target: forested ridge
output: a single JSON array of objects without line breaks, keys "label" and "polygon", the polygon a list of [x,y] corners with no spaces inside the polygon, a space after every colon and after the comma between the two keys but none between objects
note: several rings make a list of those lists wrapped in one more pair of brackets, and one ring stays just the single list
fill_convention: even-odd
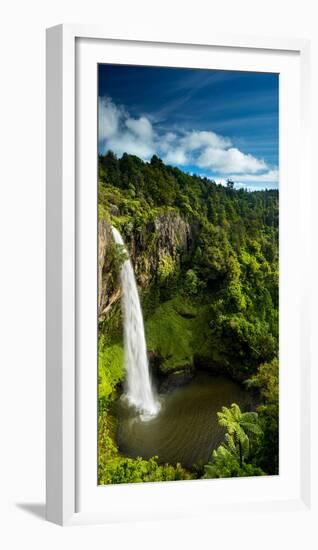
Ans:
[{"label": "forested ridge", "polygon": [[[147,163],[126,153],[119,159],[111,152],[99,157],[99,377],[99,483],[106,483],[252,475],[278,474],[278,191],[272,190],[250,192],[235,188],[234,181],[222,186],[209,179],[187,174],[176,168],[165,165],[156,155]],[[168,378],[205,369],[215,374],[224,373],[242,384],[257,396],[258,411],[241,411],[236,405],[220,411],[219,421],[225,432],[224,442],[214,451],[209,464],[187,470],[180,465],[160,464],[160,457],[147,460],[121,456],[115,442],[116,419],[111,415],[111,404],[120,391],[124,375],[123,368],[122,330],[118,271],[126,253],[112,242],[110,225],[117,227],[123,236],[133,263],[142,301],[148,353],[152,371]]]}]

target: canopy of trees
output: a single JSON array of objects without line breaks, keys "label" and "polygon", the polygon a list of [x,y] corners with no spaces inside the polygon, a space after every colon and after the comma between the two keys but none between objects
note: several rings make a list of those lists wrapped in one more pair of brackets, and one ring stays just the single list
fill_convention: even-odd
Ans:
[{"label": "canopy of trees", "polygon": [[[111,151],[99,157],[99,217],[121,229],[127,243],[133,242],[138,257],[138,243],[145,243],[142,260],[145,263],[152,257],[156,238],[155,222],[160,217],[173,213],[183,218],[191,229],[191,238],[186,250],[179,250],[179,259],[177,263],[171,255],[163,254],[157,272],[150,282],[142,283],[142,302],[149,350],[163,359],[162,371],[180,369],[183,366],[199,367],[212,365],[244,384],[258,395],[260,404],[257,413],[243,413],[235,403],[230,409],[223,409],[218,418],[226,432],[224,443],[214,453],[204,472],[205,477],[274,474],[278,472],[278,190],[247,191],[243,189],[235,190],[235,182],[228,180],[226,187],[218,184],[210,179],[188,174],[174,167],[167,166],[155,155],[149,163],[126,153],[119,159]],[[116,387],[124,377],[121,369],[122,353],[118,338],[120,312],[116,305],[100,329],[100,398],[105,406],[116,394]],[[147,467],[141,462],[136,467],[128,462],[118,466],[118,456],[109,479],[129,471],[129,476],[154,477],[156,459]],[[168,473],[160,470],[160,475],[187,476],[182,469]],[[173,335],[170,339],[163,335]]]}]

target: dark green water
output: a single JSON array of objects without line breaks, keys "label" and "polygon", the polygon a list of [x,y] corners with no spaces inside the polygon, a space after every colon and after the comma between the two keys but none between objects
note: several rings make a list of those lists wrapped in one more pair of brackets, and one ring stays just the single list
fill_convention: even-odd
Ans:
[{"label": "dark green water", "polygon": [[186,385],[178,388],[172,392],[160,396],[161,410],[158,416],[150,420],[144,421],[121,398],[117,401],[114,412],[118,419],[117,441],[121,453],[127,456],[134,457],[140,456],[147,458],[157,455],[161,463],[175,464],[179,462],[184,466],[189,468],[195,464],[205,463],[209,460],[211,453],[221,442],[224,434],[223,430],[218,424],[216,412],[221,410],[221,406],[230,406],[234,401],[244,410],[254,409],[251,395],[234,382],[224,377],[214,377],[206,373],[198,373],[192,381]]}]

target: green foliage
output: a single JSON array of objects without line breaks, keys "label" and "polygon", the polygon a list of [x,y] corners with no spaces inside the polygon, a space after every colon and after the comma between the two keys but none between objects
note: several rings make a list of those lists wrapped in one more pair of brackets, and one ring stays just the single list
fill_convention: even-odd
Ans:
[{"label": "green foliage", "polygon": [[264,475],[264,471],[255,463],[254,458],[256,456],[260,440],[263,435],[263,433],[257,412],[248,412],[242,413],[238,405],[234,403],[230,408],[222,407],[222,411],[217,413],[220,425],[226,429],[225,440],[217,449],[213,451],[211,462],[205,466],[203,478],[241,477],[259,475]]},{"label": "green foliage", "polygon": [[109,153],[99,160],[99,206],[103,217],[121,230],[128,244],[133,237],[134,243],[143,243],[139,260],[140,270],[149,271],[149,258],[156,253],[157,233],[155,220],[170,211],[184,218],[193,229],[195,235],[188,250],[179,254],[179,261],[175,261],[168,250],[163,250],[157,271],[157,285],[160,289],[160,303],[179,293],[191,298],[196,297],[211,303],[211,316],[207,322],[214,325],[213,340],[218,340],[218,360],[231,370],[232,376],[244,366],[243,379],[254,373],[261,362],[269,362],[277,355],[278,315],[278,191],[249,192],[220,186],[207,179],[188,175],[175,168],[166,166],[156,156],[147,164],[134,156],[125,154],[119,159]]},{"label": "green foliage", "polygon": [[149,278],[150,258],[157,253],[158,233],[155,220],[171,211],[186,220],[195,234],[187,251],[180,252],[176,262],[169,250],[162,250],[154,284],[158,287],[160,304],[178,294],[210,304],[210,318],[205,320],[208,326],[213,326],[213,331],[203,330],[210,340],[207,346],[215,359],[236,378],[244,379],[255,373],[259,363],[270,362],[278,353],[278,191],[249,192],[242,190],[237,191],[230,186],[225,188],[207,179],[188,175],[175,168],[164,165],[160,159],[154,156],[150,163],[145,163],[136,157],[125,154],[120,160],[109,154],[100,158],[99,206],[103,217],[108,216],[109,222],[118,227],[125,237],[126,242],[143,243],[139,251],[138,264],[141,282],[143,273]]},{"label": "green foliage", "polygon": [[277,352],[278,341],[269,329],[269,324],[254,316],[249,319],[246,315],[240,312],[223,314],[216,311],[216,316],[213,333],[219,344],[219,349],[225,356],[228,362],[229,371],[234,375],[239,371],[241,374],[240,379],[244,379],[256,370],[258,365],[266,358],[272,359]]},{"label": "green foliage", "polygon": [[117,447],[115,443],[115,436],[116,424],[114,419],[109,413],[107,406],[103,400],[99,400],[98,430],[98,467],[99,473],[105,469],[109,460],[119,456]]},{"label": "green foliage", "polygon": [[165,373],[194,367],[197,359],[200,358],[201,363],[205,361],[207,362],[217,356],[217,350],[213,350],[213,340],[211,337],[211,329],[208,323],[209,317],[209,306],[204,305],[192,302],[184,296],[178,296],[157,306],[152,314],[147,315],[145,322],[145,327],[147,346],[149,351],[160,360],[161,370]]},{"label": "green foliage", "polygon": [[99,399],[107,403],[114,397],[118,383],[122,381],[124,374],[123,347],[118,342],[117,344],[105,345],[105,339],[102,335],[99,340],[98,369],[98,391]]},{"label": "green foliage", "polygon": [[262,431],[258,423],[258,416],[256,412],[248,412],[242,413],[239,406],[237,404],[233,403],[230,408],[226,407],[222,407],[222,411],[217,413],[220,426],[225,427],[229,435],[234,441],[237,439],[243,441],[246,436],[250,434],[261,435]]},{"label": "green foliage", "polygon": [[264,400],[269,404],[278,405],[279,397],[279,376],[278,359],[276,358],[269,363],[265,363],[260,365],[256,374],[246,381],[246,385],[249,389],[254,388],[258,389],[260,393]]},{"label": "green foliage", "polygon": [[187,479],[194,477],[179,464],[175,466],[167,464],[159,465],[156,456],[148,460],[140,458],[127,458],[120,455],[115,440],[116,422],[110,410],[110,406],[115,396],[118,384],[123,380],[124,374],[122,345],[118,343],[109,344],[103,334],[99,340],[98,378],[99,382],[98,394],[99,398],[98,431],[98,484],[129,483],[163,481],[171,481]]},{"label": "green foliage", "polygon": [[175,299],[158,306],[154,313],[145,323],[146,338],[148,350],[153,353],[162,360],[162,371],[172,371],[191,366],[193,362],[193,350],[191,346],[193,319],[190,319],[179,313],[178,309],[179,303],[179,299]]},{"label": "green foliage", "polygon": [[163,281],[167,279],[173,275],[175,271],[175,266],[172,257],[168,254],[164,254],[160,259],[157,271],[157,276],[159,280],[159,281]]},{"label": "green foliage", "polygon": [[193,269],[190,269],[186,272],[185,277],[183,292],[184,294],[191,297],[196,296],[197,296],[204,287],[205,285],[203,281],[199,279],[198,275],[196,273]]},{"label": "green foliage", "polygon": [[110,260],[112,264],[112,271],[116,272],[117,273],[119,272],[122,265],[128,258],[127,251],[126,253],[125,246],[117,243],[112,243],[110,247],[109,253],[110,255]]},{"label": "green foliage", "polygon": [[193,476],[178,464],[174,466],[167,464],[163,465],[159,465],[157,461],[158,457],[153,457],[147,460],[140,457],[136,459],[118,456],[114,456],[109,458],[106,463],[100,465],[99,472],[99,484],[138,483],[142,482],[173,481],[191,479]]},{"label": "green foliage", "polygon": [[122,265],[128,258],[124,245],[112,242],[111,243],[108,249],[108,271],[107,275],[109,280],[107,284],[110,284],[112,288],[118,287],[119,281],[119,277],[120,269]]},{"label": "green foliage", "polygon": [[[120,229],[129,250],[134,250],[135,272],[141,289],[148,351],[156,357],[163,372],[194,368],[198,365],[226,370],[233,378],[242,381],[249,380],[248,387],[259,393],[261,400],[256,421],[255,413],[239,413],[236,408],[220,413],[228,431],[224,443],[216,450],[211,463],[206,466],[205,475],[215,477],[258,475],[278,472],[278,364],[276,358],[278,354],[278,190],[250,192],[236,189],[232,180],[224,187],[206,178],[190,175],[165,164],[155,155],[149,164],[132,155],[124,154],[120,160],[111,152],[99,157],[99,218]],[[100,417],[107,413],[110,424],[112,419],[109,407],[124,376],[120,308],[114,303],[100,327],[99,375]],[[153,480],[157,476],[178,475],[156,461],[121,457],[114,442],[113,427],[102,418],[100,453],[100,475],[103,483]],[[108,251],[108,285],[112,292],[118,288],[118,271],[126,256],[121,246],[112,245]],[[181,218],[190,230],[183,248],[170,239],[178,227],[173,228],[174,220]],[[163,217],[170,220],[173,232],[162,235],[156,222]]]},{"label": "green foliage", "polygon": [[243,477],[258,476],[265,475],[264,471],[260,468],[251,463],[244,463],[240,466],[239,458],[228,450],[225,446],[221,445],[218,449],[213,452],[213,462],[206,465],[204,469],[204,473],[203,478],[206,479],[216,478]]},{"label": "green foliage", "polygon": [[226,438],[228,447],[232,453],[239,456],[240,467],[242,467],[245,461],[253,451],[253,445],[257,444],[263,432],[259,423],[258,414],[255,412],[248,412],[242,413],[239,406],[237,404],[233,403],[230,408],[222,407],[222,411],[217,413],[220,426],[224,427],[227,431]]},{"label": "green foliage", "polygon": [[270,474],[274,475],[279,473],[279,371],[277,357],[270,363],[261,364],[257,373],[250,379],[246,381],[248,389],[254,388],[259,391],[263,401],[258,408],[258,412],[261,426],[263,431],[263,436],[258,454],[258,464]]}]

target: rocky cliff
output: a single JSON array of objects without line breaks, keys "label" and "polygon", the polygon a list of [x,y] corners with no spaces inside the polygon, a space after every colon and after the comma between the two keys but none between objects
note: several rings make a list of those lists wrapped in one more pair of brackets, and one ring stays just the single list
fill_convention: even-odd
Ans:
[{"label": "rocky cliff", "polygon": [[[165,278],[178,269],[183,255],[189,253],[191,249],[196,228],[192,226],[176,212],[169,212],[156,217],[142,229],[130,230],[128,234],[123,234],[135,272],[138,285],[143,289],[147,289],[156,278]],[[110,225],[104,220],[100,220],[98,230],[98,310],[99,320],[103,321],[112,305],[120,298],[120,291],[116,278],[112,272],[114,268],[112,248],[114,245]]]},{"label": "rocky cliff", "polygon": [[98,225],[98,318],[99,322],[103,321],[106,317],[109,310],[114,303],[120,298],[121,291],[116,283],[116,279],[112,271],[112,253],[113,239],[111,231],[111,227],[105,220],[101,220]]}]

